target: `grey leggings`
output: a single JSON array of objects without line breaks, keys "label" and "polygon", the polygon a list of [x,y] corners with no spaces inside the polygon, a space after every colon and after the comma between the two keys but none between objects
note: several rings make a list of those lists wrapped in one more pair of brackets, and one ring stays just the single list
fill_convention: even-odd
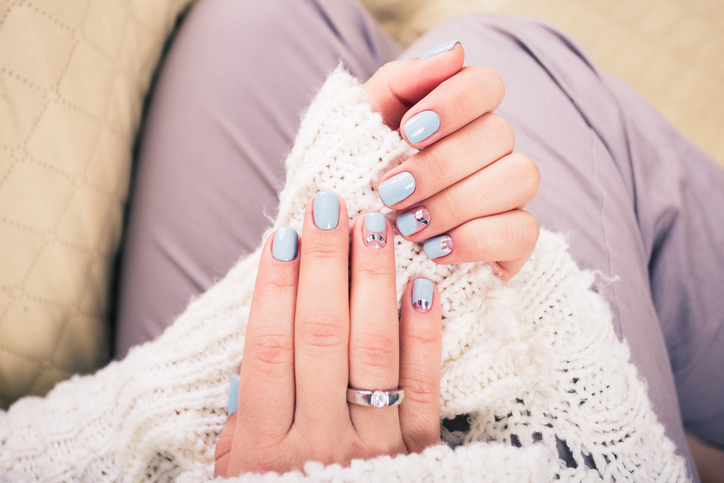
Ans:
[{"label": "grey leggings", "polygon": [[353,0],[269,0],[262,2],[199,0],[184,22],[161,71],[142,136],[122,265],[116,355],[122,358],[130,347],[156,337],[183,310],[190,298],[199,295],[225,274],[237,259],[259,246],[261,232],[276,209],[276,194],[284,182],[282,162],[297,128],[300,112],[340,58],[357,78],[367,79],[386,61],[415,56],[444,41],[459,39],[465,48],[467,64],[485,64],[498,70],[506,84],[506,99],[497,111],[512,125],[516,135],[516,150],[529,154],[541,168],[542,184],[536,199],[528,208],[545,228],[567,234],[573,255],[581,267],[599,272],[596,288],[612,305],[616,332],[631,345],[632,359],[647,382],[654,410],[694,472],[682,427],[723,448],[724,444],[724,171],[684,139],[659,114],[630,89],[601,72],[566,34],[533,19],[492,16],[463,17],[431,30],[404,53]]}]

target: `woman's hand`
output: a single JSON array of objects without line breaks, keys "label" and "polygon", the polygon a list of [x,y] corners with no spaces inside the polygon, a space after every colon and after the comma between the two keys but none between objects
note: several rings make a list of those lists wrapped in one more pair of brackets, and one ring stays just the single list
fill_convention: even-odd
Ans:
[{"label": "woman's hand", "polygon": [[539,232],[537,221],[530,213],[522,210],[535,196],[540,182],[539,172],[534,162],[523,153],[514,153],[514,134],[507,122],[493,112],[503,100],[504,86],[499,74],[484,65],[463,67],[464,51],[459,43],[452,42],[438,47],[437,54],[429,57],[387,63],[365,84],[373,109],[381,114],[389,128],[398,129],[408,143],[421,151],[385,175],[380,182],[379,191],[383,203],[399,212],[396,223],[400,234],[411,242],[424,241],[425,254],[437,263],[448,264],[481,261],[490,263],[495,273],[506,281],[518,273],[533,251]]},{"label": "woman's hand", "polygon": [[[421,278],[407,286],[398,323],[396,293],[393,231],[385,216],[370,212],[357,220],[353,228],[350,247],[347,207],[334,193],[319,192],[307,206],[301,249],[297,250],[297,233],[289,228],[279,228],[264,246],[252,302],[238,384],[238,410],[230,416],[216,446],[216,476],[232,476],[244,472],[288,471],[301,468],[307,460],[347,465],[352,459],[417,452],[439,442],[439,393],[441,354],[441,318],[439,296],[433,283]],[[398,406],[381,408],[347,403],[347,387],[365,390],[394,390],[404,387],[404,401]]]}]

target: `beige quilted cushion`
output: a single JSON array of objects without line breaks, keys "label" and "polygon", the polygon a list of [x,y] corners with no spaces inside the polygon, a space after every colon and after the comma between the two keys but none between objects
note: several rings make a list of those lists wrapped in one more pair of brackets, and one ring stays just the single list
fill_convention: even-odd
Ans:
[{"label": "beige quilted cushion", "polygon": [[724,54],[724,1],[718,0],[361,0],[400,42],[407,45],[431,27],[460,14],[478,12],[521,14],[542,18],[563,28],[575,37],[602,68],[632,86],[660,110],[682,133],[724,165]]},{"label": "beige quilted cushion", "polygon": [[139,122],[142,103],[164,42],[179,12],[192,0],[0,0],[0,408],[25,394],[44,394],[57,382],[75,372],[89,372],[107,360],[109,340],[107,322],[108,290],[121,233],[123,208],[127,196],[133,138]]}]

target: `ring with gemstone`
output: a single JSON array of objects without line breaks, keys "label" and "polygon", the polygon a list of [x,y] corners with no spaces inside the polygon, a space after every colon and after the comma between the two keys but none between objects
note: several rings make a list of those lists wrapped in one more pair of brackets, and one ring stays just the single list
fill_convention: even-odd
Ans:
[{"label": "ring with gemstone", "polygon": [[365,406],[371,406],[379,408],[395,406],[401,404],[404,399],[404,390],[401,386],[394,390],[361,390],[352,388],[348,388],[347,393],[347,401],[350,403]]}]

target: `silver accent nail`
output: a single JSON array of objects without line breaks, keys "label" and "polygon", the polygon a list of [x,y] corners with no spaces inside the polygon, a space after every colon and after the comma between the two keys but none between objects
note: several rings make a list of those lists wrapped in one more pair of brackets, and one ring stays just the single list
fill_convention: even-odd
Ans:
[{"label": "silver accent nail", "polygon": [[373,234],[369,235],[365,240],[365,244],[368,244],[373,241],[377,241],[384,247],[386,243],[384,238],[382,235],[373,233]]},{"label": "silver accent nail", "polygon": [[430,220],[425,218],[424,215],[424,211],[421,209],[416,211],[415,216],[416,221],[425,225],[429,225]]},{"label": "silver accent nail", "polygon": [[450,236],[446,236],[441,240],[441,244],[440,246],[442,250],[448,254],[452,252],[452,248],[453,247],[449,246],[451,241],[452,241]]},{"label": "silver accent nail", "polygon": [[414,308],[421,308],[425,310],[426,311],[430,309],[431,308],[431,304],[429,301],[425,300],[417,300],[412,304]]}]

